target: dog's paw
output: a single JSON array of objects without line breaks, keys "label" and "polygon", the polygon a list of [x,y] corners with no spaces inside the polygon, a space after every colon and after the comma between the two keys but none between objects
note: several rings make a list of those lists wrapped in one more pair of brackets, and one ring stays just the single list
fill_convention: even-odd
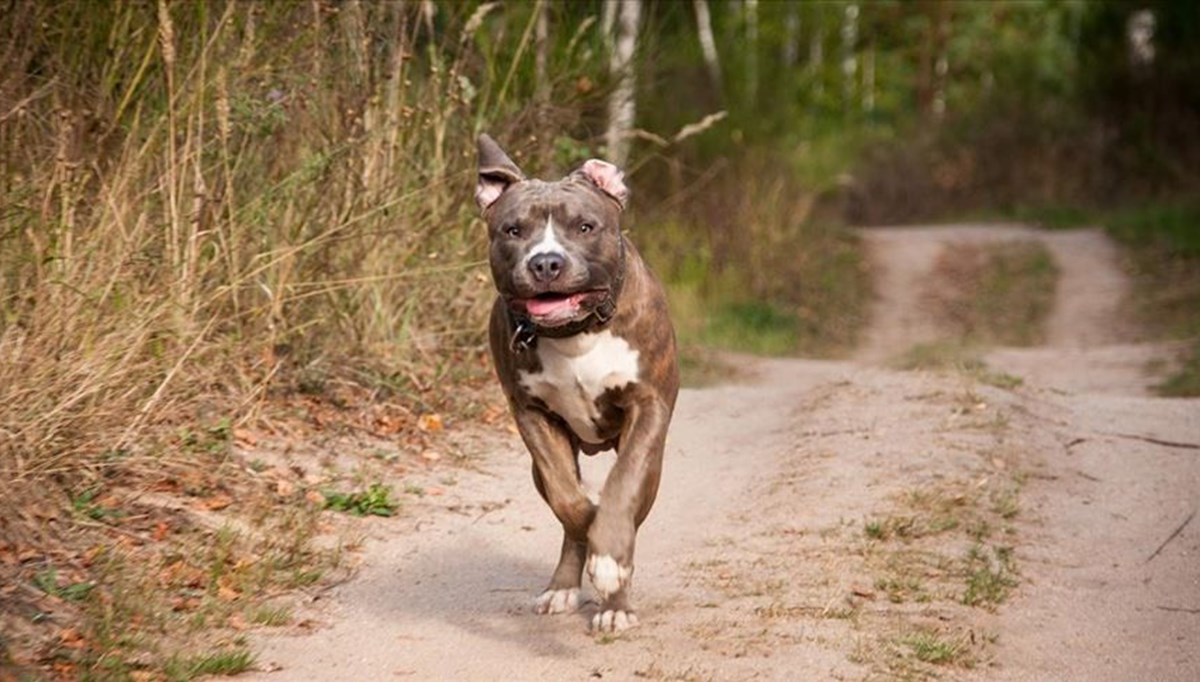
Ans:
[{"label": "dog's paw", "polygon": [[598,594],[605,599],[625,588],[629,583],[632,572],[632,566],[620,566],[614,558],[608,555],[597,556],[593,555],[588,558],[587,567],[587,573]]},{"label": "dog's paw", "polygon": [[633,611],[606,609],[602,609],[594,615],[591,622],[591,631],[598,633],[612,633],[619,632],[638,626],[638,619]]},{"label": "dog's paw", "polygon": [[579,608],[579,588],[566,588],[564,589],[548,589],[535,599],[534,610],[537,614],[549,615],[573,612]]}]

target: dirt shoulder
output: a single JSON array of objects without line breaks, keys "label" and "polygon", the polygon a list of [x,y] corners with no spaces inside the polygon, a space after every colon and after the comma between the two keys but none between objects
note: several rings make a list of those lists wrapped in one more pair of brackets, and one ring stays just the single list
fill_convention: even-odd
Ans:
[{"label": "dirt shoulder", "polygon": [[[357,577],[303,605],[305,627],[256,631],[261,672],[242,677],[267,680],[350,679],[742,679],[1131,679],[1192,680],[1200,674],[1200,574],[1193,569],[1200,546],[1200,521],[1189,522],[1200,486],[1198,402],[1145,397],[1142,363],[1165,350],[1121,345],[1113,312],[1103,301],[1077,302],[1081,291],[1117,301],[1122,281],[1111,254],[1058,262],[1064,273],[1048,347],[994,352],[987,362],[1025,380],[1019,388],[996,388],[974,375],[894,372],[877,362],[937,332],[907,307],[926,265],[948,239],[1009,239],[1009,231],[960,227],[866,233],[882,291],[874,328],[856,362],[734,359],[747,370],[744,383],[683,392],[672,429],[660,499],[639,538],[635,596],[643,626],[615,638],[587,634],[587,614],[539,617],[529,608],[552,568],[559,541],[558,525],[532,489],[527,456],[514,436],[492,430],[468,446],[473,466],[401,517],[371,522]],[[1077,255],[1104,237],[1089,233],[1062,247]],[[604,456],[586,460],[585,477],[597,481],[609,463]]]}]

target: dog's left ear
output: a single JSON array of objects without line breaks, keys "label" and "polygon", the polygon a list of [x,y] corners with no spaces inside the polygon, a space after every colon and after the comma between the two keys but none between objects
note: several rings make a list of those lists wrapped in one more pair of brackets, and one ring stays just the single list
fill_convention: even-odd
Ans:
[{"label": "dog's left ear", "polygon": [[626,206],[629,191],[623,180],[624,174],[617,166],[599,159],[589,159],[573,174],[582,177],[590,182],[616,201],[622,209]]},{"label": "dog's left ear", "polygon": [[484,211],[496,201],[510,185],[525,179],[524,174],[491,137],[486,134],[481,134],[478,139],[478,176],[475,197],[480,210]]}]

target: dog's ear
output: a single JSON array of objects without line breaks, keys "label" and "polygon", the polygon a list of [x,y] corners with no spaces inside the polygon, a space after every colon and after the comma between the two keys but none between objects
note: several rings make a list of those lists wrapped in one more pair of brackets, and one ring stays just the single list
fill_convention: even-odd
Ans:
[{"label": "dog's ear", "polygon": [[616,201],[622,209],[626,206],[629,191],[623,180],[624,174],[618,167],[608,162],[598,159],[589,159],[573,174],[587,180]]},{"label": "dog's ear", "polygon": [[481,134],[478,139],[478,176],[475,197],[481,211],[484,211],[496,201],[510,185],[525,179],[524,174],[489,135]]}]

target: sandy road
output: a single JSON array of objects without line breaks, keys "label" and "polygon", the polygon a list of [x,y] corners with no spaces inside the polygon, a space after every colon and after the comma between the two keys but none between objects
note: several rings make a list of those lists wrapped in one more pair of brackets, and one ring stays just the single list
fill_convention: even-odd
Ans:
[{"label": "sandy road", "polygon": [[[1098,231],[1041,234],[1026,228],[963,227],[866,230],[880,293],[871,329],[855,361],[745,360],[749,379],[739,384],[683,392],[672,428],[660,500],[640,535],[634,597],[643,625],[616,638],[587,634],[587,613],[536,617],[529,607],[552,570],[560,539],[557,525],[530,485],[527,456],[514,438],[490,433],[474,444],[479,468],[459,473],[446,493],[393,520],[373,522],[356,577],[306,607],[319,628],[256,632],[261,671],[242,677],[263,680],[886,679],[897,673],[871,652],[888,646],[898,628],[927,622],[994,641],[977,665],[943,668],[942,677],[1008,680],[1200,680],[1200,519],[1190,523],[1156,551],[1200,504],[1200,449],[1200,402],[1146,397],[1144,363],[1170,350],[1126,343],[1118,307],[1126,285],[1112,247]],[[1043,238],[1063,274],[1046,348],[995,350],[987,363],[1025,378],[1014,392],[970,384],[964,377],[891,372],[878,362],[938,333],[912,303],[940,248],[949,242]],[[896,604],[877,595],[878,569],[863,538],[863,520],[890,508],[903,491],[995,476],[1000,465],[1020,468],[1024,482],[1016,548],[1022,578],[1012,597],[993,612],[940,599]],[[607,464],[603,455],[586,461],[585,478],[599,479]],[[963,413],[963,395],[989,423]]]}]

